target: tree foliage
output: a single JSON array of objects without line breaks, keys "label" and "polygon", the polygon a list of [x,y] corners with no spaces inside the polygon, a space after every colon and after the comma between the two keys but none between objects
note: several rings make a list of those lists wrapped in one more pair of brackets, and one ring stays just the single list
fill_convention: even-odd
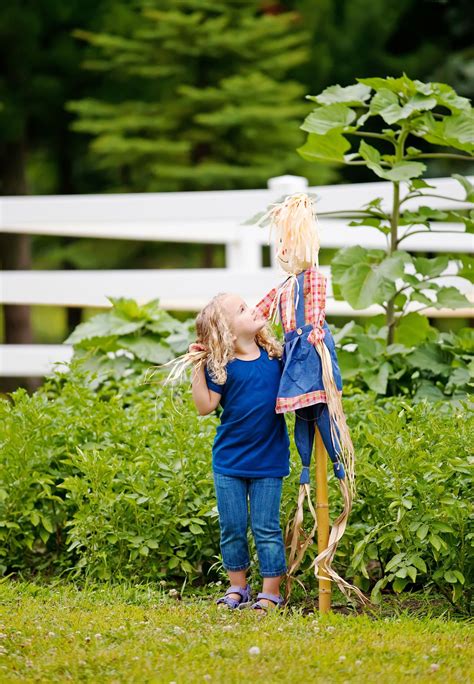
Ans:
[{"label": "tree foliage", "polygon": [[288,172],[316,174],[293,153],[301,137],[295,122],[307,110],[301,84],[288,77],[290,71],[307,60],[309,54],[308,37],[300,16],[292,11],[274,15],[263,11],[258,0],[236,0],[224,3],[214,0],[203,3],[187,0],[148,1],[141,2],[128,30],[105,33],[77,32],[77,36],[91,43],[91,54],[84,66],[102,72],[107,79],[123,85],[122,91],[118,86],[115,100],[85,99],[71,102],[69,107],[78,117],[73,129],[92,136],[91,150],[101,166],[112,173],[116,187],[146,190],[163,190],[256,187],[264,185],[269,177]]}]

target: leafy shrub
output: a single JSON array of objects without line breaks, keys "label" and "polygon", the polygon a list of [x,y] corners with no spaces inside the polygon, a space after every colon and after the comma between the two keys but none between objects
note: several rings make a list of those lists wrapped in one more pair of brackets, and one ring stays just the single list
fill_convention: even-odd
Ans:
[{"label": "leafy shrub", "polygon": [[4,573],[28,568],[82,571],[100,577],[161,577],[171,572],[181,576],[186,573],[192,578],[199,577],[218,549],[218,528],[210,466],[210,446],[213,429],[212,421],[203,422],[195,412],[188,391],[174,397],[150,384],[143,386],[144,375],[137,373],[122,380],[119,391],[111,370],[109,381],[102,373],[100,385],[96,376],[84,372],[76,361],[67,376],[58,374],[31,398],[22,389],[13,394],[13,404],[3,399],[0,403],[2,477],[1,481],[0,534]]},{"label": "leafy shrub", "polygon": [[465,327],[457,332],[442,332],[430,326],[428,320],[417,314],[407,314],[399,324],[395,333],[395,343],[386,345],[386,326],[379,327],[372,319],[364,327],[352,321],[334,335],[338,348],[338,356],[346,389],[361,391],[373,391],[382,396],[401,396],[412,397],[415,403],[425,399],[435,401],[445,399],[459,400],[465,398],[467,393],[472,392],[474,377],[474,330]]},{"label": "leafy shrub", "polygon": [[[158,384],[144,383],[144,372],[136,370],[117,382],[112,369],[102,371],[100,382],[76,360],[67,374],[55,374],[33,397],[20,390],[0,402],[1,477],[0,482],[0,552],[3,572],[51,571],[105,578],[182,579],[195,582],[214,577],[219,565],[219,532],[211,469],[211,448],[217,417],[198,417],[188,389],[183,388],[173,396]],[[421,403],[412,407],[399,397],[377,405],[373,394],[357,394],[345,400],[358,458],[358,492],[351,520],[336,559],[341,571],[367,590],[375,588],[375,597],[390,587],[397,591],[435,584],[458,603],[469,598],[474,583],[471,551],[473,535],[469,517],[472,507],[469,451],[472,440],[472,415],[467,404]],[[284,482],[281,522],[285,525],[294,509],[299,473],[299,456],[292,450],[293,473]],[[300,578],[309,586],[316,584],[309,566],[317,548],[311,545]],[[331,513],[335,514],[340,498],[331,479]]]},{"label": "leafy shrub", "polygon": [[473,496],[472,492],[473,470],[472,439],[474,423],[471,406],[465,401],[457,406],[442,402],[432,403],[422,402],[413,406],[398,398],[387,401],[382,405],[375,405],[371,397],[358,395],[350,400],[348,410],[357,454],[358,492],[348,530],[342,542],[339,560],[356,578],[359,584],[366,589],[372,588],[372,599],[378,600],[382,589],[390,585],[397,593],[409,588],[420,589],[432,583],[457,603],[464,594],[465,605],[471,601],[474,582],[474,567],[472,513]]},{"label": "leafy shrub", "polygon": [[102,368],[121,355],[128,359],[126,363],[129,369],[131,365],[130,360],[141,368],[141,362],[145,364],[161,364],[186,351],[191,339],[191,331],[194,326],[194,320],[190,319],[184,323],[173,317],[159,306],[159,300],[153,300],[141,306],[133,299],[117,298],[109,297],[112,307],[108,312],[98,314],[76,327],[65,343],[73,345],[76,358],[88,357],[90,369]]}]

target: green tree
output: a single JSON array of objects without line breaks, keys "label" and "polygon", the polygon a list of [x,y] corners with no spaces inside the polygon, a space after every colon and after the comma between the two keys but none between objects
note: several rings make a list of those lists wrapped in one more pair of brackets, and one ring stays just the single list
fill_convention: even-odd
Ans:
[{"label": "green tree", "polygon": [[[0,194],[13,195],[74,192],[91,189],[80,185],[80,180],[87,176],[82,163],[84,143],[69,130],[71,116],[64,108],[64,102],[82,89],[86,79],[79,65],[81,52],[84,48],[71,35],[72,29],[79,25],[93,25],[93,18],[109,0],[69,0],[66,4],[56,0],[3,0],[0,16],[0,61],[2,65],[0,78]],[[2,234],[0,238],[0,252],[1,268],[6,270],[29,269],[31,265],[32,239],[26,235]],[[5,342],[10,343],[27,343],[32,341],[32,333],[29,306],[4,306]],[[32,387],[36,384],[29,380],[28,385]]]},{"label": "green tree", "polygon": [[[318,92],[332,83],[347,85],[353,82],[355,75],[394,76],[404,71],[421,80],[431,79],[433,72],[443,69],[452,55],[461,54],[472,45],[472,28],[466,19],[472,4],[467,0],[455,0],[448,2],[433,0],[385,0],[381,3],[370,0],[320,0],[316,3],[312,0],[287,0],[286,5],[303,14],[306,29],[311,33],[311,55],[309,61],[297,70],[299,78],[308,85],[312,92]],[[457,85],[450,79],[439,74],[437,79]]]},{"label": "green tree", "polygon": [[287,172],[301,173],[316,179],[328,178],[328,172],[317,173],[293,153],[301,135],[295,123],[307,109],[303,98],[304,86],[288,77],[290,71],[308,59],[308,38],[300,14],[287,12],[275,15],[262,11],[260,0],[232,0],[228,2],[187,0],[142,0],[128,28],[110,28],[108,33],[77,32],[77,36],[91,43],[91,54],[84,66],[103,73],[106,80],[115,84],[115,96],[107,99],[88,98],[70,103],[70,108],[78,117],[73,129],[93,136],[91,149],[101,167],[109,171],[114,189],[167,190],[259,187],[270,177]]}]

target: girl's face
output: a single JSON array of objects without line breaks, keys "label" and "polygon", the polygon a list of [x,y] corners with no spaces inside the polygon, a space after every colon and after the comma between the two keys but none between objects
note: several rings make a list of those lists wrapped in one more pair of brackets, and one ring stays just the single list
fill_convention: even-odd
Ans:
[{"label": "girl's face", "polygon": [[221,304],[232,332],[237,337],[254,337],[266,324],[266,319],[262,317],[258,310],[254,308],[249,308],[243,299],[239,295],[229,294],[224,297]]}]

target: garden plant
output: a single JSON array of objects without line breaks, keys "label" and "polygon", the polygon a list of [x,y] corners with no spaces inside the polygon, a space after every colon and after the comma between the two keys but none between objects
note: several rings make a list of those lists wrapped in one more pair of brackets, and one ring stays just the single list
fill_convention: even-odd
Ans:
[{"label": "garden plant", "polygon": [[[386,249],[371,249],[355,246],[340,250],[331,263],[333,292],[359,310],[376,303],[384,309],[383,320],[371,321],[365,330],[351,321],[340,331],[339,340],[343,345],[341,360],[345,376],[356,379],[362,388],[370,388],[380,394],[410,393],[416,399],[463,395],[472,381],[472,367],[466,354],[473,350],[471,331],[462,331],[459,338],[452,334],[440,335],[421,313],[428,308],[469,308],[470,302],[457,288],[436,282],[440,276],[472,278],[472,257],[466,255],[414,256],[404,249],[407,238],[417,234],[426,235],[426,252],[430,252],[430,236],[435,232],[474,231],[474,188],[468,179],[456,173],[452,177],[462,185],[463,199],[442,196],[424,176],[427,170],[425,160],[451,160],[470,169],[474,164],[474,115],[469,100],[444,83],[424,83],[404,76],[397,78],[364,78],[347,87],[331,86],[318,95],[307,97],[317,105],[300,126],[309,136],[298,152],[307,160],[319,163],[362,167],[392,185],[392,206],[386,207],[380,197],[374,197],[366,206],[338,212],[320,212],[320,216],[347,219],[352,227],[369,226],[386,236]],[[459,207],[443,211],[429,205],[432,198]],[[458,348],[457,360],[453,365],[451,353],[454,347]],[[411,374],[414,382],[409,390],[406,384],[407,374]]]}]

